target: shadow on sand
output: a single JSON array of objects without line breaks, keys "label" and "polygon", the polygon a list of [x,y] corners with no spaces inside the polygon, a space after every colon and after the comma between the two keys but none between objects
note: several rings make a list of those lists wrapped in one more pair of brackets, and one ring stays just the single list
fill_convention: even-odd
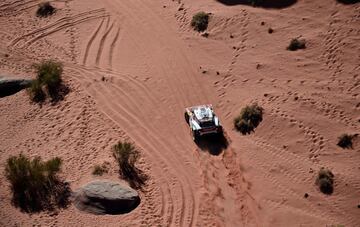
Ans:
[{"label": "shadow on sand", "polygon": [[204,151],[208,151],[211,155],[217,155],[221,154],[221,152],[227,148],[229,144],[227,139],[226,138],[223,134],[208,134],[210,135],[205,135],[200,137],[196,142],[197,146],[202,150]]},{"label": "shadow on sand", "polygon": [[351,4],[360,3],[360,0],[337,0],[337,2],[344,4]]},{"label": "shadow on sand", "polygon": [[225,5],[232,6],[241,4],[244,5],[248,5],[257,7],[268,8],[275,8],[279,9],[289,7],[296,3],[298,1],[296,0],[267,0],[257,1],[260,3],[252,3],[252,1],[250,0],[216,0],[219,2]]}]

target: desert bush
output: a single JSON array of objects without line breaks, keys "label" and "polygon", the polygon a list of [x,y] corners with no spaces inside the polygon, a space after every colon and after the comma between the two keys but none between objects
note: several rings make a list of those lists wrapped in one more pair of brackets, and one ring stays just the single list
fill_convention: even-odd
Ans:
[{"label": "desert bush", "polygon": [[332,194],[333,192],[334,175],[333,174],[330,170],[322,168],[321,168],[318,173],[317,180],[316,178],[316,183],[319,187],[320,191],[324,193],[325,194]]},{"label": "desert bush", "polygon": [[337,139],[339,140],[337,144],[339,146],[343,148],[352,148],[353,144],[352,141],[354,137],[354,135],[347,134],[343,134]]},{"label": "desert bush", "polygon": [[95,165],[92,173],[94,175],[102,176],[103,174],[108,172],[108,169],[106,165],[104,164],[100,165]]},{"label": "desert bush", "polygon": [[250,134],[260,123],[262,121],[263,109],[262,107],[258,106],[258,104],[251,104],[253,105],[248,105],[242,109],[239,116],[234,119],[234,124],[235,128],[243,134]]},{"label": "desert bush", "polygon": [[191,22],[191,25],[194,29],[195,30],[199,32],[206,30],[208,26],[209,16],[207,13],[203,12],[199,12],[194,15]]},{"label": "desert bush", "polygon": [[299,49],[305,49],[306,47],[306,41],[303,39],[295,38],[291,40],[289,46],[288,45],[287,50],[294,51],[298,50]]},{"label": "desert bush", "polygon": [[117,144],[113,146],[113,155],[117,161],[119,165],[119,170],[122,177],[129,182],[130,186],[136,188],[140,188],[144,185],[147,178],[147,176],[142,173],[142,171],[135,166],[136,162],[140,159],[140,154],[136,149],[132,143],[126,142],[118,142]]},{"label": "desert bush", "polygon": [[5,174],[6,178],[10,183],[13,196],[12,200],[14,205],[27,212],[39,211],[45,209],[53,210],[56,207],[65,207],[68,203],[68,199],[70,192],[68,185],[58,179],[57,173],[60,171],[62,162],[60,158],[56,157],[48,161],[42,161],[40,157],[36,157],[32,160],[21,154],[18,156],[13,156],[7,159],[5,170]]},{"label": "desert bush", "polygon": [[46,85],[49,90],[57,88],[61,83],[62,80],[61,77],[63,71],[63,67],[61,63],[51,60],[47,60],[40,63],[41,64],[36,64],[34,65],[37,71],[37,79],[40,83],[42,85]]},{"label": "desert bush", "polygon": [[49,3],[51,2],[43,2],[38,5],[38,10],[37,8],[36,15],[39,17],[46,17],[51,15],[55,12],[55,8]]},{"label": "desert bush", "polygon": [[61,100],[65,94],[67,94],[69,90],[67,87],[62,84],[62,79],[63,65],[59,62],[51,60],[47,60],[38,64],[34,64],[36,71],[37,75],[36,80],[33,81],[32,85],[29,89],[30,97],[34,102],[40,102],[46,100],[46,94],[44,93],[44,89],[46,91],[47,95],[49,95],[52,101]]}]

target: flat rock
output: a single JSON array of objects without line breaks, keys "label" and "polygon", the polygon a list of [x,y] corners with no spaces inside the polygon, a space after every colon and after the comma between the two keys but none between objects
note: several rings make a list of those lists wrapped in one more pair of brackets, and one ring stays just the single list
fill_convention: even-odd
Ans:
[{"label": "flat rock", "polygon": [[33,80],[23,79],[14,79],[4,78],[0,77],[0,97],[3,97],[11,95],[16,93],[30,86],[32,81]]},{"label": "flat rock", "polygon": [[121,214],[130,212],[138,206],[140,202],[140,198],[137,192],[133,189],[128,186],[119,183],[106,180],[99,180],[88,183],[79,189],[74,193],[74,204],[78,209],[89,213],[98,214]]}]

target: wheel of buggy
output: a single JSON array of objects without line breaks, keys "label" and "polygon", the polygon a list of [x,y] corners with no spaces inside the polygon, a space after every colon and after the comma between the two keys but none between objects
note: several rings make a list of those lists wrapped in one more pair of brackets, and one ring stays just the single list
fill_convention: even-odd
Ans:
[{"label": "wheel of buggy", "polygon": [[185,112],[184,115],[184,117],[187,123],[189,124],[189,116],[187,112]]},{"label": "wheel of buggy", "polygon": [[192,130],[192,135],[193,141],[197,142],[198,141],[200,136],[198,131],[196,130]]}]

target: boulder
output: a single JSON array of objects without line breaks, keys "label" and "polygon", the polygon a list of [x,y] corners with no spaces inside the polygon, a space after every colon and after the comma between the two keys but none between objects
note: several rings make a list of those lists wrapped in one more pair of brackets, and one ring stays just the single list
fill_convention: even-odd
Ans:
[{"label": "boulder", "polygon": [[89,183],[77,190],[74,194],[74,205],[80,210],[91,213],[96,214],[113,214],[111,215],[127,213],[131,211],[137,207],[140,202],[140,198],[137,192],[133,189],[126,185],[121,184],[116,182],[112,182],[107,180],[98,180]]},{"label": "boulder", "polygon": [[0,97],[3,97],[11,95],[16,93],[30,86],[32,81],[33,80],[21,79],[14,79],[0,78]]}]

